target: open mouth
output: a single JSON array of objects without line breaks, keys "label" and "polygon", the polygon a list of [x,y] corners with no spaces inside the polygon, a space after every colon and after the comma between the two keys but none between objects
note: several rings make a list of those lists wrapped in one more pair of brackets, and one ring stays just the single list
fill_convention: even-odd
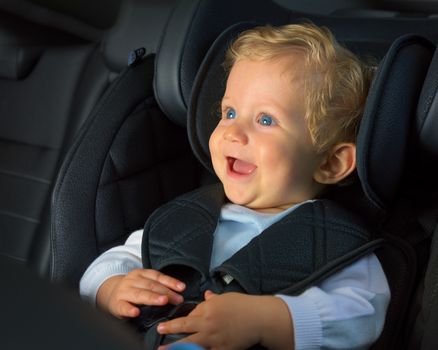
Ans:
[{"label": "open mouth", "polygon": [[254,172],[257,167],[255,164],[250,163],[243,160],[231,157],[227,157],[228,165],[228,171],[233,174],[240,175],[250,175]]}]

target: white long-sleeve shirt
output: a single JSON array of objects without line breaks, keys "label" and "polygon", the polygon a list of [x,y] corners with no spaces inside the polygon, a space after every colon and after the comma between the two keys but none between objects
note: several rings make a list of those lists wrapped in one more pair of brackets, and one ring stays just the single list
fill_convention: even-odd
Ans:
[{"label": "white long-sleeve shirt", "polygon": [[[390,297],[390,290],[383,270],[375,254],[369,254],[333,275],[329,277],[317,286],[311,287],[298,296],[277,295],[288,305],[293,321],[296,349],[365,349],[377,339],[382,330]],[[227,204],[222,209],[218,225],[215,231],[211,262],[211,269],[227,259],[270,225],[279,220],[297,207],[292,207],[279,214],[264,214],[233,204]],[[141,247],[143,229],[132,233],[123,246],[114,247],[101,255],[88,268],[80,282],[80,292],[82,297],[94,304],[98,289],[105,280],[113,276],[126,274],[133,269],[142,268]]]}]

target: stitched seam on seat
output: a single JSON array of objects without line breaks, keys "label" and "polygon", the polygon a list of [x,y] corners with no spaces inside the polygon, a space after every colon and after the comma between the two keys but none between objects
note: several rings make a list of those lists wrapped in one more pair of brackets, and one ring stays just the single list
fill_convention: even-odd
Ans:
[{"label": "stitched seam on seat", "polygon": [[33,223],[38,224],[40,223],[40,220],[36,219],[26,216],[10,212],[2,210],[0,210],[0,215],[11,217],[13,218],[22,220]]},{"label": "stitched seam on seat", "polygon": [[38,182],[44,184],[50,185],[51,183],[51,181],[49,180],[34,176],[30,175],[22,174],[15,172],[11,171],[3,170],[0,169],[0,174],[9,175],[7,176],[15,177],[19,178],[33,181]]},{"label": "stitched seam on seat", "polygon": [[11,139],[5,137],[1,137],[0,140],[0,142],[15,144],[22,145],[29,147],[43,149],[41,150],[59,151],[59,148],[47,146],[48,145],[43,145],[35,144],[27,142],[21,140]]},{"label": "stitched seam on seat", "polygon": [[0,256],[6,257],[12,259],[17,260],[21,262],[26,263],[27,261],[28,260],[22,257],[16,256],[2,252],[1,254],[0,252]]}]

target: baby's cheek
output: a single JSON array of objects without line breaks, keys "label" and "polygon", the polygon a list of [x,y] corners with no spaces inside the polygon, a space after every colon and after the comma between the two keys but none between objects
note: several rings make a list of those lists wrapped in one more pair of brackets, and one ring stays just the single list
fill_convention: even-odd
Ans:
[{"label": "baby's cheek", "polygon": [[222,134],[220,125],[218,125],[213,131],[209,139],[209,146],[210,150],[213,148],[217,147],[218,141],[220,140],[221,134]]},{"label": "baby's cheek", "polygon": [[211,135],[209,142],[209,149],[212,162],[215,169],[215,171],[217,171],[216,167],[218,164],[219,158],[221,153],[220,150],[220,139],[218,133],[215,133]]}]

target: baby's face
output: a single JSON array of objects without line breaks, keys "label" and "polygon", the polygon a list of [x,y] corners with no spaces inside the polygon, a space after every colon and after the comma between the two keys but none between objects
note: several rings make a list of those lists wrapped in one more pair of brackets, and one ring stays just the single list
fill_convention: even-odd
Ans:
[{"label": "baby's face", "polygon": [[314,197],[321,187],[314,179],[314,174],[322,159],[315,151],[304,117],[304,108],[302,90],[298,79],[293,79],[295,69],[297,74],[302,67],[299,63],[300,57],[297,53],[296,58],[284,58],[266,61],[239,60],[233,67],[230,73],[222,103],[222,117],[210,138],[209,145],[214,169],[224,186],[225,192],[231,202],[264,212],[275,212],[283,210],[295,204]]}]

